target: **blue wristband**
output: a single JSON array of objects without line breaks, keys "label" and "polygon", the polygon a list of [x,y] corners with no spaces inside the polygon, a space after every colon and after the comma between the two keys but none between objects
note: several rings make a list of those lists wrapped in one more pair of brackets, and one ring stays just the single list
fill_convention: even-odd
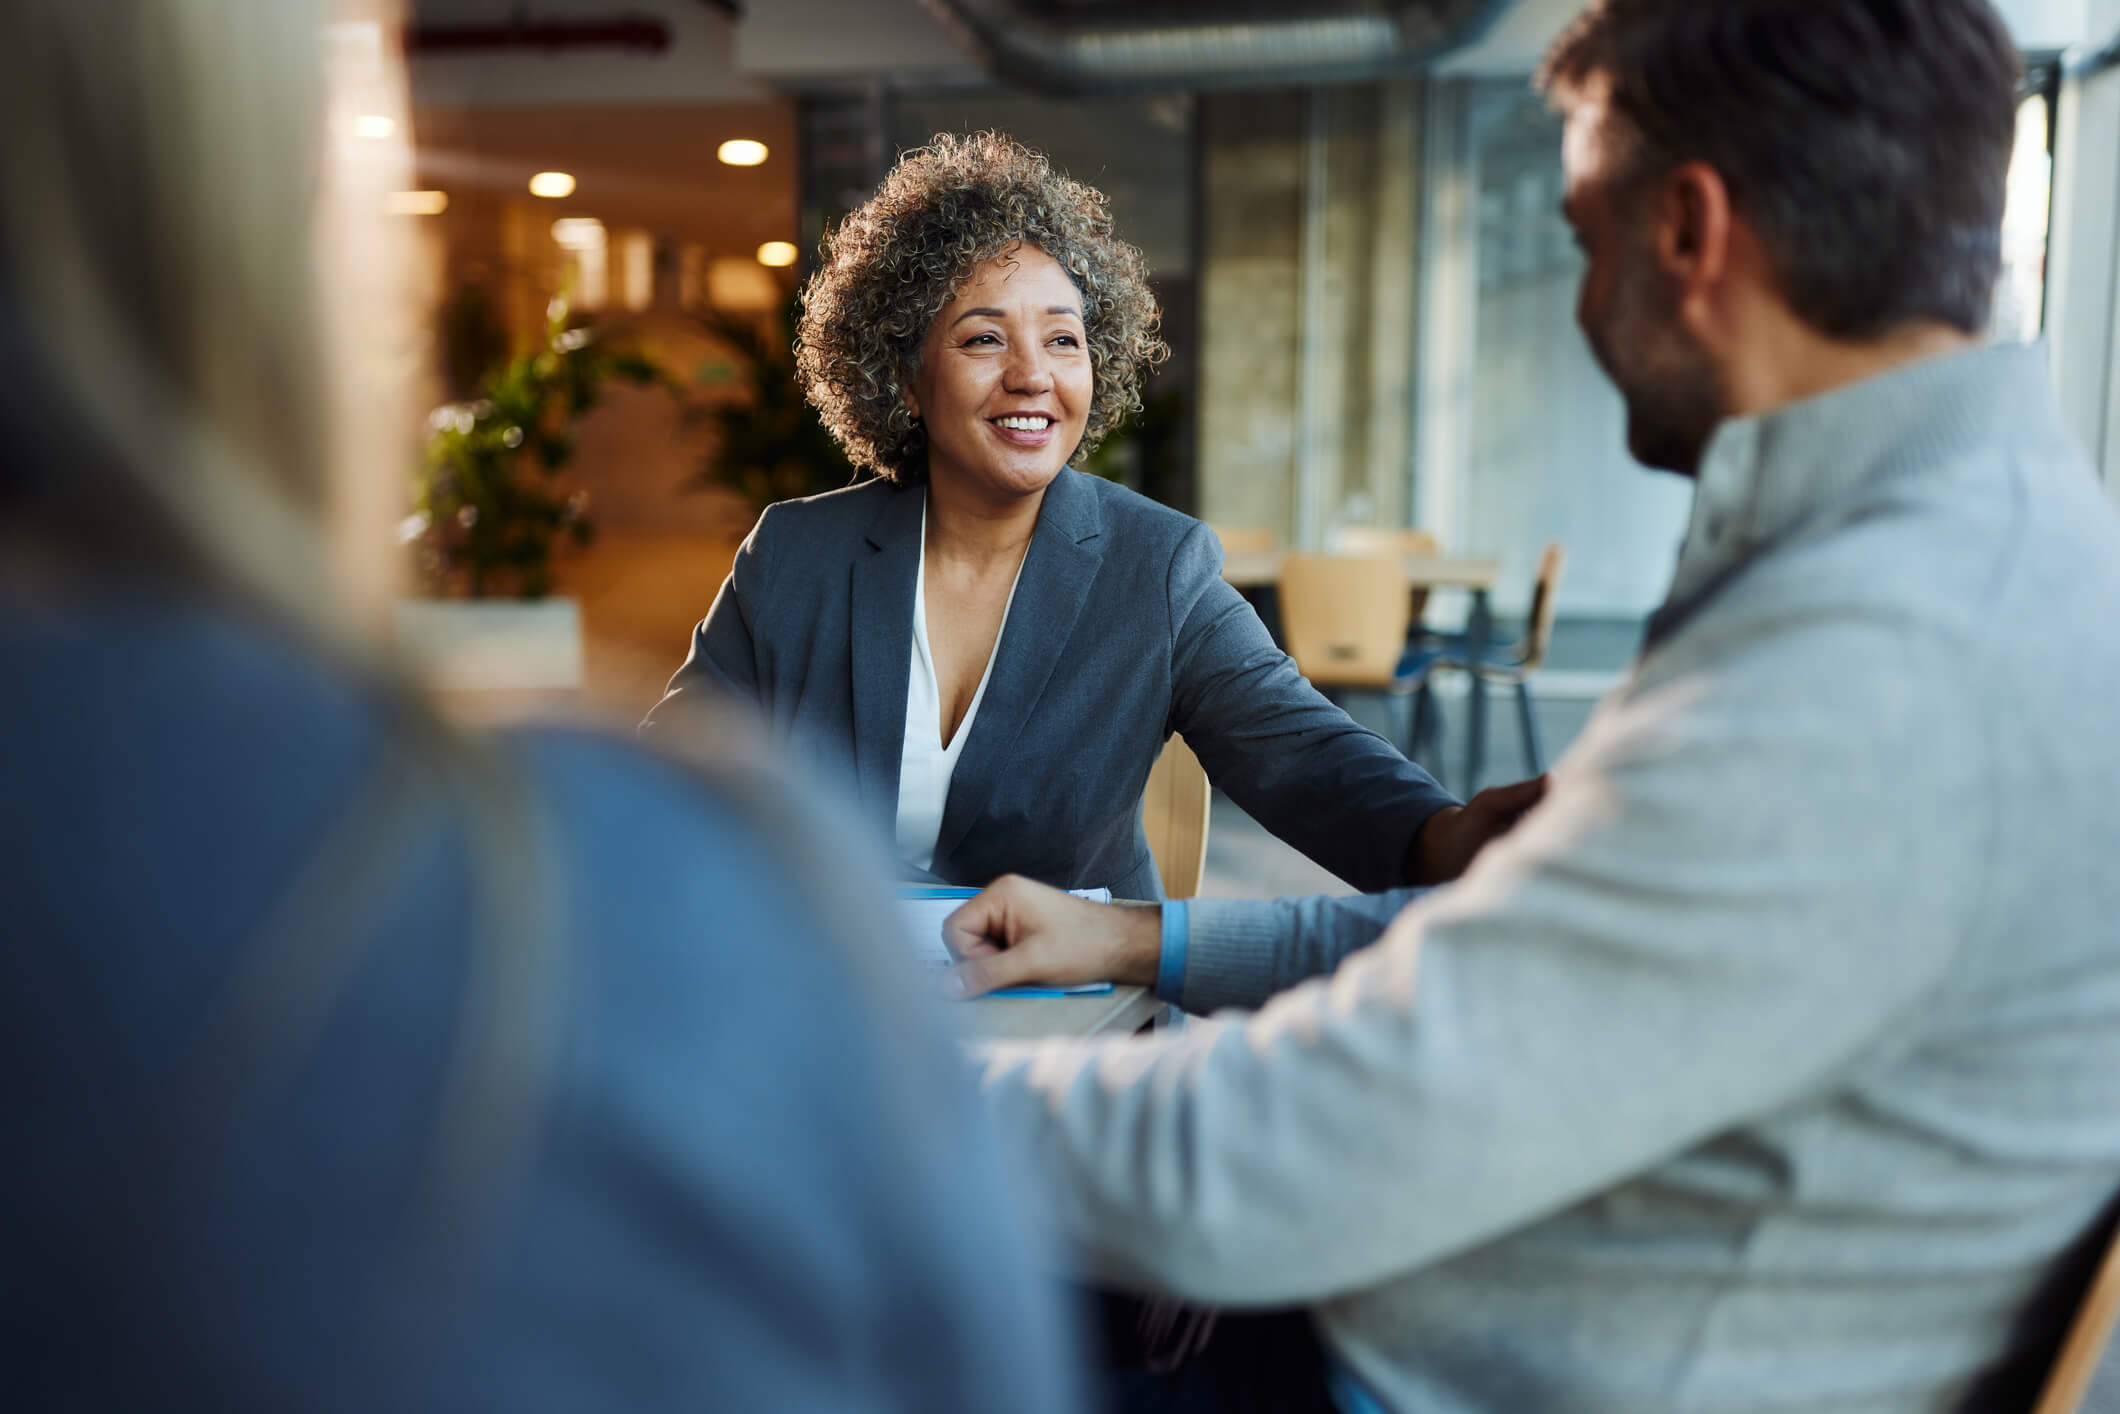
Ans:
[{"label": "blue wristband", "polygon": [[1154,990],[1159,999],[1178,1005],[1184,981],[1186,955],[1189,936],[1189,910],[1186,901],[1166,901],[1162,906],[1161,949]]}]

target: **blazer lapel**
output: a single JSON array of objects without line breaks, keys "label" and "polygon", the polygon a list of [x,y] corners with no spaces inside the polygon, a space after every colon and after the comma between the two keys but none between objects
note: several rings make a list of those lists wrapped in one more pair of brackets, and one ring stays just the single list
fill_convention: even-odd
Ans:
[{"label": "blazer lapel", "polygon": [[912,635],[912,615],[925,495],[924,484],[901,488],[887,498],[867,533],[866,547],[857,547],[851,578],[851,658],[855,761],[860,794],[872,817],[889,824],[895,820],[902,757]]},{"label": "blazer lapel", "polygon": [[[1049,486],[1002,633],[986,692],[952,778],[936,846],[937,869],[954,852],[984,808],[1020,732],[1057,667],[1094,582],[1101,559],[1101,516],[1096,494],[1083,473],[1065,467]],[[904,695],[901,679],[900,719]]]}]

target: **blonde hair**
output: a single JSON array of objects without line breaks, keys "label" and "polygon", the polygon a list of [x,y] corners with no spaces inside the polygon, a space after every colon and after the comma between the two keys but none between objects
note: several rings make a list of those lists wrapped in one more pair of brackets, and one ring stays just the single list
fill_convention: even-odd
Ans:
[{"label": "blonde hair", "polygon": [[32,495],[20,510],[77,565],[106,571],[155,573],[235,592],[334,640],[345,619],[331,608],[348,579],[373,592],[385,555],[351,553],[332,531],[360,532],[343,513],[391,476],[356,429],[409,425],[389,380],[361,376],[380,330],[354,313],[407,306],[377,291],[408,273],[378,204],[400,146],[369,155],[334,129],[325,80],[328,50],[341,72],[360,68],[361,34],[372,38],[359,101],[403,115],[403,93],[382,43],[381,13],[336,26],[327,0],[181,0],[127,8],[119,21],[105,7],[33,0],[0,8],[0,258],[0,293],[50,406],[34,410],[64,465],[65,494]]},{"label": "blonde hair", "polygon": [[547,1036],[554,902],[537,860],[541,821],[503,759],[443,725],[362,627],[390,584],[388,523],[412,456],[408,349],[419,315],[403,243],[382,212],[381,197],[409,168],[404,146],[356,138],[347,120],[357,111],[407,121],[393,7],[379,0],[160,0],[119,10],[75,0],[8,0],[0,19],[0,352],[11,356],[0,396],[0,430],[10,437],[0,588],[57,582],[63,591],[141,578],[169,599],[211,601],[265,621],[344,676],[386,719],[389,741],[324,848],[287,890],[266,930],[244,953],[172,1099],[208,1127],[226,1124],[309,1038],[365,934],[369,907],[402,873],[405,843],[442,824],[466,831],[479,898],[464,1016],[438,1122],[421,1244],[462,1227],[466,1208],[528,1133]]}]

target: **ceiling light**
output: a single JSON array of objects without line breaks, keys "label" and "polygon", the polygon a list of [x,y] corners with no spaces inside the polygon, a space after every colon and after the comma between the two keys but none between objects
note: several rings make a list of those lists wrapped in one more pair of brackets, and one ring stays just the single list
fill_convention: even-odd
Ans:
[{"label": "ceiling light", "polygon": [[755,140],[738,138],[725,141],[718,146],[717,156],[724,164],[743,167],[756,166],[765,162],[769,154],[767,146]]},{"label": "ceiling light", "polygon": [[532,194],[540,197],[555,199],[567,197],[573,193],[576,187],[576,179],[566,172],[548,171],[536,173],[530,180],[529,189]]},{"label": "ceiling light", "polygon": [[393,136],[397,130],[395,119],[379,114],[368,114],[356,117],[352,126],[355,136],[363,139],[384,140]]},{"label": "ceiling light", "polygon": [[414,190],[387,193],[384,198],[385,213],[395,215],[420,216],[441,214],[448,206],[448,194],[439,190]]},{"label": "ceiling light", "polygon": [[757,248],[756,257],[760,264],[770,267],[786,267],[794,265],[798,257],[798,250],[794,243],[784,241],[769,241]]}]

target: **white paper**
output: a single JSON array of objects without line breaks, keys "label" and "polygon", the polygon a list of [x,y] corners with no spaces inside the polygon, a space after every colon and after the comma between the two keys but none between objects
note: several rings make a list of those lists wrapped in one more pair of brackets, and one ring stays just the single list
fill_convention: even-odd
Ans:
[{"label": "white paper", "polygon": [[[914,956],[930,966],[941,967],[950,965],[954,960],[944,940],[942,931],[945,920],[969,900],[958,897],[910,897],[899,899],[900,913],[909,934]],[[1092,902],[1109,903],[1113,896],[1108,888],[1069,891],[1075,896]],[[1099,983],[1091,987],[1071,990],[1102,990],[1106,984]]]}]

